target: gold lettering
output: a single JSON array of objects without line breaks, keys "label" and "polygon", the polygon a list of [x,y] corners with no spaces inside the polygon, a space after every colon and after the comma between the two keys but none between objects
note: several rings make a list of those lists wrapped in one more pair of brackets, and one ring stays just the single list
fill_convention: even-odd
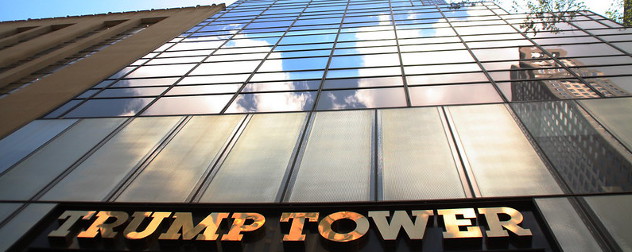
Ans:
[{"label": "gold lettering", "polygon": [[[476,214],[473,208],[461,208],[459,209],[446,209],[438,210],[438,215],[442,215],[444,222],[446,231],[443,233],[443,237],[448,239],[455,238],[482,238],[482,233],[479,227],[475,226],[472,226],[472,221],[468,219],[476,219]],[[462,226],[467,226],[467,231],[462,231],[458,228]],[[464,219],[457,219],[455,215],[463,215]]]},{"label": "gold lettering", "polygon": [[57,229],[49,233],[48,237],[66,237],[68,236],[73,225],[80,219],[89,220],[97,211],[66,211],[57,219],[62,220],[66,219],[62,225]]},{"label": "gold lettering", "polygon": [[[263,215],[256,213],[233,213],[231,218],[235,219],[234,220],[230,229],[228,233],[222,236],[221,241],[241,241],[243,237],[242,232],[251,232],[256,230],[260,228],[264,225],[265,221],[265,217]],[[253,220],[253,223],[249,224],[250,225],[245,225],[246,220]]]},{"label": "gold lettering", "polygon": [[395,211],[389,225],[387,219],[390,215],[390,211],[369,211],[368,216],[372,218],[378,229],[383,239],[388,241],[397,239],[398,234],[402,227],[410,239],[415,240],[419,240],[423,239],[428,221],[429,217],[433,215],[433,210],[415,210],[411,213],[416,216],[414,224],[406,211]]},{"label": "gold lettering", "polygon": [[318,221],[319,212],[309,212],[307,213],[282,213],[280,220],[280,222],[288,222],[290,218],[292,221],[289,234],[283,235],[283,241],[305,241],[305,237],[306,237],[303,233],[304,224],[306,218],[310,222],[314,222]]},{"label": "gold lettering", "polygon": [[[360,238],[365,235],[369,228],[369,223],[368,219],[364,216],[360,214],[353,212],[337,212],[329,215],[321,220],[318,227],[319,232],[321,236],[328,240],[336,242],[348,242],[356,240]],[[338,233],[332,230],[332,224],[336,221],[341,220],[346,219],[354,221],[356,225],[355,229],[349,232],[345,233]]]},{"label": "gold lettering", "polygon": [[[170,216],[172,212],[154,212],[152,215],[152,212],[134,212],[132,221],[128,225],[124,231],[125,238],[134,240],[143,239],[149,236],[154,233],[162,221]],[[153,218],[144,230],[139,232],[136,231],[146,217],[151,217]]]},{"label": "gold lettering", "polygon": [[[218,237],[217,231],[222,220],[229,217],[229,213],[212,213],[210,214],[198,224],[194,228],[193,225],[192,214],[189,212],[176,212],[173,216],[175,219],[167,231],[159,236],[159,239],[166,240],[178,240],[181,235],[183,240],[191,240],[197,236],[196,240],[211,241],[216,240]],[[204,230],[203,234],[199,233]],[[180,232],[182,229],[182,234]]]},{"label": "gold lettering", "polygon": [[[478,208],[479,213],[484,214],[488,224],[490,230],[486,231],[487,237],[508,237],[509,235],[507,231],[503,229],[503,227],[508,230],[519,236],[531,236],[532,234],[529,229],[524,229],[518,225],[523,221],[523,217],[521,213],[513,208],[505,207],[498,207],[496,208]],[[499,214],[505,214],[511,217],[506,221],[500,221]]]},{"label": "gold lettering", "polygon": [[[113,229],[118,226],[122,225],[124,223],[128,220],[129,216],[126,212],[116,211],[101,211],[96,214],[97,218],[87,230],[81,232],[76,236],[79,238],[95,238],[100,232],[101,238],[114,238],[117,233]],[[111,223],[104,223],[111,218],[115,218],[115,221]]]}]

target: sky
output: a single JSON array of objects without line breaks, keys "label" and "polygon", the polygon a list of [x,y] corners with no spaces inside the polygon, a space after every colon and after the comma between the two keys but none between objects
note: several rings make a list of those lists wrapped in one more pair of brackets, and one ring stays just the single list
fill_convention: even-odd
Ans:
[{"label": "sky", "polygon": [[[0,21],[21,20],[32,18],[39,18],[60,17],[93,14],[100,14],[110,12],[120,12],[152,9],[159,9],[181,7],[187,7],[199,5],[208,5],[222,3],[229,4],[237,0],[0,0]],[[601,14],[605,13],[613,0],[584,0],[589,9]],[[511,0],[505,0],[504,1],[511,2]]]}]

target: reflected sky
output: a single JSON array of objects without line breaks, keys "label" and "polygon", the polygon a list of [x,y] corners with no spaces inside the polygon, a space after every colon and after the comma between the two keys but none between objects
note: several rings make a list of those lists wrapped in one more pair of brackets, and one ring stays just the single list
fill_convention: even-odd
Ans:
[{"label": "reflected sky", "polygon": [[490,103],[498,102],[502,102],[502,99],[491,84],[469,84],[467,85],[445,85],[421,87],[410,87],[411,105],[416,106],[440,105],[461,104]]},{"label": "reflected sky", "polygon": [[171,115],[194,114],[218,114],[226,105],[233,95],[205,95],[201,96],[194,96],[172,97],[163,97],[159,99],[142,114],[144,115]]},{"label": "reflected sky", "polygon": [[327,91],[322,91],[316,109],[319,110],[331,110],[350,109],[367,108],[390,107],[403,107],[407,105],[405,94],[403,88],[383,88],[381,89],[369,89],[349,90]]},{"label": "reflected sky", "polygon": [[278,93],[265,93],[243,94],[238,95],[236,99],[227,110],[226,113],[257,112],[293,111],[307,111],[312,109],[317,92],[282,92]]},{"label": "reflected sky", "polygon": [[134,116],[155,98],[131,98],[129,99],[94,99],[86,101],[78,107],[68,113],[65,117],[102,117],[125,116]]}]

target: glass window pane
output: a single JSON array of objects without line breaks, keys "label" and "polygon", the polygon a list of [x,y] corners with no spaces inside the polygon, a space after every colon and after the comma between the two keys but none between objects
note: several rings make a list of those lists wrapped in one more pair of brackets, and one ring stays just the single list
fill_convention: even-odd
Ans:
[{"label": "glass window pane", "polygon": [[459,104],[492,103],[504,101],[502,99],[491,84],[470,84],[466,85],[443,85],[435,86],[413,87],[409,88],[410,92],[411,104],[415,106],[442,105]]},{"label": "glass window pane", "polygon": [[245,82],[250,75],[251,74],[233,74],[229,75],[224,75],[204,76],[184,77],[177,85],[198,84],[203,84],[226,83],[232,83]]},{"label": "glass window pane", "polygon": [[590,113],[594,117],[609,130],[609,132],[619,139],[629,150],[632,150],[632,132],[630,129],[630,125],[632,125],[632,98],[618,98],[616,99],[583,100],[579,101]]},{"label": "glass window pane", "polygon": [[149,66],[142,66],[126,76],[128,78],[135,78],[152,77],[175,76],[181,76],[185,74],[195,66],[195,64],[181,64],[179,65],[171,65]]},{"label": "glass window pane", "polygon": [[200,64],[196,69],[191,72],[191,75],[202,75],[217,74],[240,73],[246,73],[253,72],[256,68],[259,65],[260,61],[236,61],[234,62],[224,62],[204,63]]},{"label": "glass window pane", "polygon": [[166,87],[147,87],[143,88],[124,88],[110,89],[106,89],[102,91],[94,97],[101,98],[107,98],[130,97],[153,96],[158,96],[168,88]]},{"label": "glass window pane", "polygon": [[315,57],[313,58],[299,58],[293,59],[271,60],[266,60],[263,64],[258,70],[258,72],[279,71],[307,70],[318,69],[324,69],[327,63],[328,59],[327,57]]},{"label": "glass window pane", "polygon": [[371,87],[394,86],[403,86],[403,81],[401,77],[378,77],[376,78],[363,78],[341,79],[326,79],[322,88],[327,89],[352,88],[365,87]]},{"label": "glass window pane", "polygon": [[36,120],[26,125],[0,141],[0,173],[12,166],[64,130],[77,121],[75,120]]},{"label": "glass window pane", "polygon": [[538,207],[544,216],[556,239],[560,244],[561,248],[565,251],[602,251],[599,245],[593,237],[590,231],[583,222],[582,218],[577,213],[574,207],[570,203],[568,199],[562,198],[540,198],[535,200]]},{"label": "glass window pane", "polygon": [[41,199],[45,200],[102,201],[127,174],[139,165],[142,161],[163,139],[181,119],[181,117],[147,117],[145,118],[136,118],[122,130],[84,161],[62,180],[46,193]]},{"label": "glass window pane", "polygon": [[413,109],[397,109],[381,110],[382,139],[383,177],[383,188],[384,200],[409,200],[432,199],[465,198],[464,192],[449,143],[450,136],[445,132],[438,108],[415,108]]},{"label": "glass window pane", "polygon": [[369,68],[351,69],[339,70],[331,69],[333,70],[328,70],[327,74],[327,78],[337,78],[360,77],[382,76],[397,75],[401,75],[401,67],[382,67],[380,68]]},{"label": "glass window pane", "polygon": [[400,64],[399,56],[396,54],[374,54],[370,55],[343,56],[333,57],[331,61],[330,68],[351,68],[362,67],[385,66],[394,66]]},{"label": "glass window pane", "polygon": [[563,193],[545,165],[515,122],[505,106],[501,105],[477,105],[475,106],[462,106],[446,107],[454,123],[455,130],[458,134],[465,158],[471,169],[483,197],[499,196],[558,194]]},{"label": "glass window pane", "polygon": [[284,113],[280,114],[258,114],[253,116],[248,125],[213,179],[208,188],[199,202],[275,202],[276,198],[288,168],[292,163],[292,154],[304,125],[306,117],[306,113]]},{"label": "glass window pane", "polygon": [[155,98],[130,98],[128,99],[95,99],[87,101],[64,116],[67,117],[102,117],[125,116],[134,116]]},{"label": "glass window pane", "polygon": [[56,205],[54,204],[30,204],[11,220],[0,229],[0,251],[7,251],[10,246],[11,246],[27,232],[40,221],[42,217],[48,214]]},{"label": "glass window pane", "polygon": [[115,119],[84,119],[62,134],[54,140],[33,154],[14,168],[3,175],[0,179],[0,199],[7,200],[28,200],[90,150],[124,121],[124,119],[117,118]]},{"label": "glass window pane", "polygon": [[363,111],[321,112],[315,114],[313,124],[304,149],[301,161],[296,163],[298,171],[289,198],[290,202],[326,202],[349,201],[370,201],[370,185],[372,169],[371,159],[372,147],[372,128],[374,111]]},{"label": "glass window pane", "polygon": [[280,91],[303,90],[317,90],[320,85],[320,80],[314,80],[310,81],[297,81],[275,82],[260,82],[248,83],[241,92],[253,92],[276,91]]},{"label": "glass window pane", "polygon": [[632,200],[632,196],[628,195],[617,195],[613,196],[599,196],[583,197],[594,212],[618,245],[622,251],[632,251],[632,227],[629,222],[632,218]]},{"label": "glass window pane", "polygon": [[232,133],[245,116],[239,115],[229,116],[196,116],[191,119],[128,187],[115,201],[150,202],[184,202],[190,194],[204,173],[215,161],[220,153],[221,149],[231,137]]},{"label": "glass window pane", "polygon": [[0,222],[4,221],[9,216],[23,204],[19,203],[0,203]]},{"label": "glass window pane", "polygon": [[403,88],[381,88],[377,89],[361,89],[347,90],[323,91],[319,97],[318,105],[316,109],[321,110],[335,110],[346,109],[369,108],[394,107],[403,107],[407,105],[405,93]]},{"label": "glass window pane", "polygon": [[189,96],[167,97],[163,97],[159,99],[146,110],[142,115],[175,115],[198,114],[217,114],[223,109],[232,97],[234,95],[202,95],[200,96]]},{"label": "glass window pane", "polygon": [[409,53],[401,53],[403,64],[407,65],[424,64],[430,64],[451,63],[470,62],[474,62],[474,60],[468,51],[464,50],[457,50],[453,51],[445,51],[431,52]]},{"label": "glass window pane", "polygon": [[289,111],[307,111],[312,109],[317,92],[281,92],[277,93],[263,93],[241,94],[237,96],[237,97],[226,111],[226,113],[262,112]]},{"label": "glass window pane", "polygon": [[243,84],[216,84],[214,85],[206,85],[184,86],[178,86],[174,87],[168,92],[167,92],[166,96],[179,95],[184,95],[207,94],[214,94],[229,93],[233,93],[237,91]]},{"label": "glass window pane", "polygon": [[425,75],[410,75],[406,76],[409,85],[421,85],[444,84],[458,83],[481,82],[489,82],[486,76],[481,72],[477,73],[467,73],[447,74]]},{"label": "glass window pane", "polygon": [[179,78],[180,77],[175,77],[177,78],[162,78],[140,79],[123,79],[116,82],[112,87],[130,87],[153,86],[166,86],[174,84]]},{"label": "glass window pane", "polygon": [[290,72],[268,73],[257,73],[252,77],[250,81],[256,82],[265,81],[278,81],[291,80],[314,79],[321,79],[325,71],[298,71],[296,72]]}]

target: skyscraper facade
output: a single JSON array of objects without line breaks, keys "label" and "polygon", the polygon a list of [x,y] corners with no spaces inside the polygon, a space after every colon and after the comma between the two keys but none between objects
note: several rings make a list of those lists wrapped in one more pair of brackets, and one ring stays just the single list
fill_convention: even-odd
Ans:
[{"label": "skyscraper facade", "polygon": [[[632,97],[632,31],[589,11],[580,12],[567,21],[555,23],[556,29],[544,29],[551,24],[524,14],[510,14],[490,2],[448,4],[439,0],[303,0],[240,0],[105,78],[39,118],[12,132],[0,141],[0,206],[3,210],[0,234],[21,230],[12,249],[106,250],[331,251],[626,251],[632,249],[630,232],[632,199]],[[537,30],[524,30],[524,23],[533,21]]]}]

